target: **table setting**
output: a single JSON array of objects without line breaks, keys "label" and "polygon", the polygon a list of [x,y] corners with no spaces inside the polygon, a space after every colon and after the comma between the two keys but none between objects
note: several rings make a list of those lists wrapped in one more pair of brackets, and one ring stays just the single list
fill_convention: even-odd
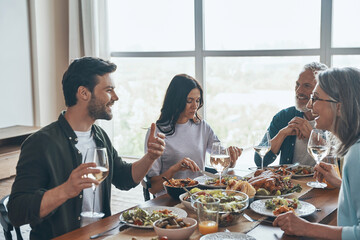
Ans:
[{"label": "table setting", "polygon": [[[164,179],[163,185],[167,193],[133,208],[109,217],[74,231],[71,236],[81,230],[96,226],[96,232],[93,228],[87,233],[87,237],[77,239],[105,239],[109,240],[116,239],[140,239],[149,240],[162,239],[165,235],[169,239],[184,239],[197,240],[220,239],[225,236],[230,239],[257,239],[264,230],[272,232],[270,239],[274,239],[275,233],[282,234],[280,229],[271,225],[279,211],[293,211],[299,216],[315,222],[336,222],[337,197],[338,189],[328,190],[312,188],[308,183],[312,178],[313,167],[299,165],[301,164],[254,168],[247,176],[234,170],[223,174],[230,165],[229,154],[225,151],[226,147],[218,143],[213,146],[210,158],[210,164],[217,170],[219,174],[208,174],[192,179]],[[273,209],[268,209],[269,201],[280,199],[288,201],[293,198],[299,205],[294,209],[287,204]],[[215,219],[209,219],[211,209],[216,215]],[[66,239],[66,234],[56,239]],[[104,226],[103,222],[107,222],[108,227]],[[86,236],[81,231],[80,236]],[[284,235],[282,239],[288,239]]]}]

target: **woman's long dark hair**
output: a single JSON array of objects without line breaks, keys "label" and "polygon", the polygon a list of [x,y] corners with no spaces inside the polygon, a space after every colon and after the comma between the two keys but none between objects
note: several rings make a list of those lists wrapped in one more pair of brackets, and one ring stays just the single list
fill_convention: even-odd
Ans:
[{"label": "woman's long dark hair", "polygon": [[[178,119],[180,115],[184,110],[186,106],[187,97],[191,90],[195,88],[199,89],[200,93],[200,101],[198,109],[200,109],[203,105],[203,91],[200,85],[197,80],[190,76],[186,74],[178,74],[171,81],[166,93],[161,110],[160,118],[155,122],[159,130],[166,135],[171,135],[175,133],[175,126]],[[195,121],[200,120],[200,117],[196,111],[195,117]]]}]

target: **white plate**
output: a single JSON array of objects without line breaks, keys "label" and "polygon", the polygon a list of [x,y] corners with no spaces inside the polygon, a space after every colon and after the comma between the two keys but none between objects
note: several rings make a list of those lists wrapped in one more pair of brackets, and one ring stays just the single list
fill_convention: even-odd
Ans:
[{"label": "white plate", "polygon": [[230,240],[234,239],[245,240],[257,240],[253,237],[242,233],[232,232],[218,232],[216,233],[208,234],[201,237],[200,240]]},{"label": "white plate", "polygon": [[[314,173],[310,173],[312,174],[294,174],[291,176],[297,178],[302,177],[309,177],[314,175]],[[313,169],[314,167],[313,166],[305,165],[299,165],[293,168],[304,167],[311,167]],[[259,169],[256,167],[249,167],[248,169],[252,171],[255,171]],[[268,166],[263,168],[273,168],[281,166],[282,165],[276,165],[274,166]],[[288,166],[290,164],[283,164]],[[290,170],[289,168],[288,170]]]},{"label": "white plate", "polygon": [[[273,214],[273,210],[270,210],[266,208],[265,203],[268,200],[263,199],[261,200],[257,200],[250,204],[250,208],[255,212],[259,214],[272,217],[277,217]],[[300,217],[304,217],[310,215],[315,212],[316,209],[315,206],[310,203],[305,202],[303,201],[299,201],[300,203],[297,209],[295,209],[295,214]]]},{"label": "white plate", "polygon": [[[199,182],[199,185],[203,186],[210,189],[224,189],[228,186],[226,185],[218,186],[210,184],[206,184],[206,181],[212,179],[211,177],[205,176],[200,176],[193,179]],[[237,177],[237,181],[238,180],[244,179],[242,177],[234,175],[224,175],[227,176]]]},{"label": "white plate", "polygon": [[[140,208],[146,211],[150,214],[153,212],[151,211],[164,210],[166,209],[173,212],[171,213],[173,214],[180,218],[184,218],[187,217],[187,212],[182,209],[175,207],[159,206],[156,206],[152,207],[148,207]],[[126,222],[121,214],[119,218],[121,222],[122,220],[126,225],[137,228],[142,228],[151,229],[154,227],[151,225],[145,226],[137,225],[130,223]]]},{"label": "white plate", "polygon": [[290,195],[294,193],[288,193],[286,194],[280,195],[274,196],[276,195],[267,195],[269,196],[263,195],[255,195],[254,198],[257,199],[267,199],[277,197],[285,197]]},{"label": "white plate", "polygon": [[[297,178],[302,177],[309,177],[314,175],[314,173],[309,173],[311,174],[294,174],[291,176]],[[304,167],[310,167],[312,170],[312,172],[314,168],[313,166],[305,165],[299,165],[293,168]]]}]

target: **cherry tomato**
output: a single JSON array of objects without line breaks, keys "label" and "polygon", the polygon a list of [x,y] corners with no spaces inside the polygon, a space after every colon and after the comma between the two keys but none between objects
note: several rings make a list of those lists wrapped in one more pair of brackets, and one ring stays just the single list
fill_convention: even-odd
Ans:
[{"label": "cherry tomato", "polygon": [[164,236],[159,239],[160,240],[168,240],[168,237],[166,236]]},{"label": "cherry tomato", "polygon": [[134,223],[135,225],[139,225],[139,226],[143,225],[143,222],[139,220],[135,220]]}]

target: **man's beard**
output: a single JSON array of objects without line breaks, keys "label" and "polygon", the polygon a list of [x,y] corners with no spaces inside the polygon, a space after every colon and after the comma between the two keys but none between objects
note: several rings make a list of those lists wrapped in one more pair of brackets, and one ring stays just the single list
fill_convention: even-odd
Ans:
[{"label": "man's beard", "polygon": [[303,112],[307,112],[311,110],[306,107],[307,103],[305,104],[300,104],[298,103],[298,99],[296,97],[295,95],[295,107],[298,111]]},{"label": "man's beard", "polygon": [[113,116],[112,113],[113,112],[107,112],[106,109],[106,105],[105,105],[97,100],[96,98],[92,96],[90,101],[88,105],[88,108],[89,116],[96,120],[99,119],[111,120]]}]

